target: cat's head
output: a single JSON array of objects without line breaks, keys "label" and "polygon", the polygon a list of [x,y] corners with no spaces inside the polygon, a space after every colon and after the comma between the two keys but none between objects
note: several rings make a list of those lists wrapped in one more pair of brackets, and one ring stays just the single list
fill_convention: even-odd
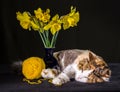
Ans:
[{"label": "cat's head", "polygon": [[96,55],[95,57],[93,54],[89,53],[89,57],[92,64],[91,65],[94,70],[93,72],[94,74],[95,75],[102,78],[104,82],[105,81],[109,81],[109,80],[111,76],[111,70],[105,60],[101,57]]}]

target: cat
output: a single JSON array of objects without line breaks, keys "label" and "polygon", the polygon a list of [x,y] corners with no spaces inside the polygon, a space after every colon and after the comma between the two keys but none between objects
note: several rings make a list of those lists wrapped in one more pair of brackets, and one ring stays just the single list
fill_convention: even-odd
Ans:
[{"label": "cat", "polygon": [[92,52],[93,51],[87,50],[71,49],[67,50],[63,50],[59,51],[53,53],[53,55],[57,61],[59,66],[59,68],[58,69],[54,69],[53,67],[53,69],[47,68],[48,69],[43,69],[41,74],[43,78],[50,79],[52,79],[51,83],[53,83],[55,85],[61,85],[65,83],[66,83],[72,79],[74,79],[76,81],[86,83],[92,83],[105,82],[109,82],[109,81],[111,77],[111,71],[109,67],[102,57],[99,56]]}]

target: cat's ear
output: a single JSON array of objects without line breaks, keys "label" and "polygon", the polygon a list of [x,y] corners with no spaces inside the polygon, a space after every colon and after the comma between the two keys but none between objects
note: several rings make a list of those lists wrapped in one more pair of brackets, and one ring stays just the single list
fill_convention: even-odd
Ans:
[{"label": "cat's ear", "polygon": [[58,61],[59,57],[59,53],[61,52],[54,52],[53,54],[54,58]]},{"label": "cat's ear", "polygon": [[91,61],[95,59],[95,57],[90,51],[89,53],[89,60]]}]

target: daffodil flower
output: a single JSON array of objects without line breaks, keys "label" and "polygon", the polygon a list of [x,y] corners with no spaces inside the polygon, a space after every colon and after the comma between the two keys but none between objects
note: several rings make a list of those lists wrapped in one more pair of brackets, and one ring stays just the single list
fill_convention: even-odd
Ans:
[{"label": "daffodil flower", "polygon": [[20,22],[21,27],[24,29],[29,29],[29,30],[33,29],[34,31],[38,31],[38,33],[39,33],[43,43],[45,47],[46,48],[55,47],[56,40],[59,32],[63,27],[63,30],[65,30],[71,27],[77,26],[78,21],[79,23],[80,17],[79,19],[80,15],[78,11],[76,11],[76,8],[72,7],[74,6],[71,6],[70,11],[71,12],[67,14],[62,16],[59,16],[59,14],[54,15],[51,19],[50,10],[51,9],[47,9],[44,11],[40,8],[39,8],[36,10],[34,10],[34,15],[32,15],[28,12],[26,11],[22,13],[18,11],[16,14],[17,16],[17,20],[21,21]]},{"label": "daffodil flower", "polygon": [[76,8],[73,8],[73,6],[71,6],[71,12],[69,14],[62,16],[60,17],[62,18],[60,18],[63,24],[63,29],[65,30],[71,27],[77,26],[77,24],[79,21],[79,15],[80,17],[79,12],[76,12]]},{"label": "daffodil flower", "polygon": [[15,13],[17,14],[17,18],[20,22],[20,24],[24,29],[28,29],[30,26],[30,17],[27,12],[23,12],[23,14],[19,12]]},{"label": "daffodil flower", "polygon": [[35,24],[32,20],[30,23],[31,23],[31,27],[35,30],[39,30],[40,29],[39,25]]},{"label": "daffodil flower", "polygon": [[61,23],[59,19],[59,15],[57,13],[52,19],[49,24],[44,27],[44,30],[49,30],[49,28],[53,36],[57,31],[61,30]]},{"label": "daffodil flower", "polygon": [[41,20],[43,16],[42,9],[40,8],[36,9],[38,10],[34,10],[35,16],[37,19]]},{"label": "daffodil flower", "polygon": [[36,9],[38,10],[34,10],[34,11],[36,18],[37,18],[43,22],[45,22],[45,23],[49,21],[50,17],[50,13],[49,15],[50,11],[50,9],[47,9],[44,13],[41,8]]}]

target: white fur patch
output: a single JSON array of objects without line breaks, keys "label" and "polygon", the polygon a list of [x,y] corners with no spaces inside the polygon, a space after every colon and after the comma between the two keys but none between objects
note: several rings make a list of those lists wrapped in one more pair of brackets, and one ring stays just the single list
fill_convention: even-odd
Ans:
[{"label": "white fur patch", "polygon": [[67,66],[63,71],[69,78],[74,78],[75,76],[75,69],[73,68],[73,64],[71,64]]},{"label": "white fur patch", "polygon": [[62,71],[65,67],[64,63],[65,55],[63,55],[63,58],[61,60],[61,65],[63,66],[62,69]]},{"label": "white fur patch", "polygon": [[79,70],[81,71],[77,71],[75,76],[75,80],[81,82],[87,82],[88,78],[87,80],[88,75],[94,70],[83,70],[85,71]]},{"label": "white fur patch", "polygon": [[41,73],[42,77],[48,79],[55,78],[57,76],[58,72],[56,69],[51,69],[47,68],[49,69],[43,69]]},{"label": "white fur patch", "polygon": [[103,80],[107,82],[109,82],[109,78],[102,77]]},{"label": "white fur patch", "polygon": [[60,74],[52,80],[52,83],[56,85],[61,85],[71,80],[69,78],[65,73],[62,73]]}]

